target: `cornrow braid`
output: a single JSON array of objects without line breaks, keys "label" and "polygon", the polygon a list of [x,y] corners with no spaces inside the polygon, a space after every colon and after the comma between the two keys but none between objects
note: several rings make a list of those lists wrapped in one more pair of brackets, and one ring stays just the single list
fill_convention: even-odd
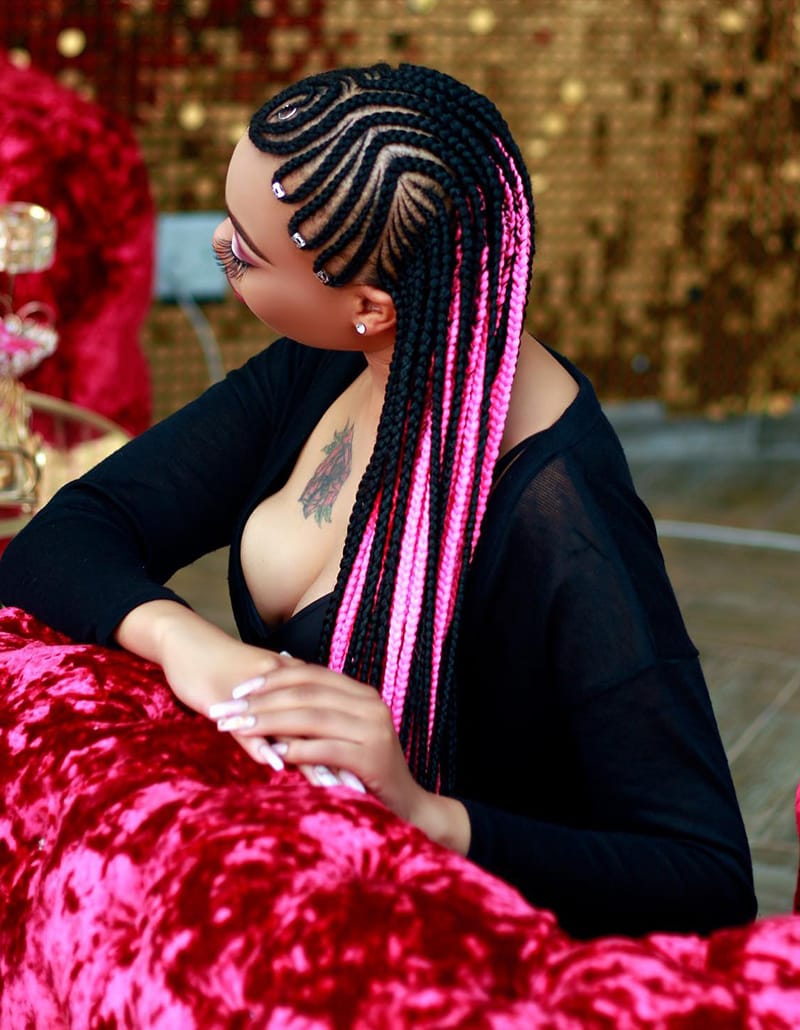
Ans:
[{"label": "cornrow braid", "polygon": [[289,234],[300,233],[314,259],[314,271],[332,287],[356,280],[380,286],[393,298],[397,317],[395,347],[373,452],[359,486],[349,522],[339,574],[323,631],[320,658],[329,665],[379,689],[390,710],[414,776],[427,789],[449,789],[455,773],[455,701],[456,653],[467,572],[483,519],[506,420],[524,316],[533,252],[533,203],[524,163],[501,115],[489,100],[441,72],[417,66],[378,66],[329,71],[302,81],[265,104],[252,118],[248,137],[259,149],[286,159],[275,173],[276,195],[290,207]]}]

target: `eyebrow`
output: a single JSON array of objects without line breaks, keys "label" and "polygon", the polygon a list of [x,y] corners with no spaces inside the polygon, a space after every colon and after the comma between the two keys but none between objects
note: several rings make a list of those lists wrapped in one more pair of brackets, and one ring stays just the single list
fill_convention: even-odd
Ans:
[{"label": "eyebrow", "polygon": [[242,239],[250,250],[253,253],[271,265],[273,263],[255,245],[240,224],[229,208],[225,207],[229,218],[237,233]]}]

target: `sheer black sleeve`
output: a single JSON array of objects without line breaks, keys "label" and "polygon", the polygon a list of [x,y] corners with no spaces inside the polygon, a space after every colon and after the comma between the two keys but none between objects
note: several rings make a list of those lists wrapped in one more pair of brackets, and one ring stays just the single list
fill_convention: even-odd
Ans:
[{"label": "sheer black sleeve", "polygon": [[686,633],[664,566],[651,517],[636,495],[611,430],[598,421],[595,432],[562,454],[522,456],[490,502],[494,507],[473,568],[461,666],[458,794],[468,809],[472,831],[470,858],[518,887],[532,903],[554,910],[567,931],[580,936],[665,930],[702,932],[752,919],[755,909],[750,856],[736,797],[695,648]]}]

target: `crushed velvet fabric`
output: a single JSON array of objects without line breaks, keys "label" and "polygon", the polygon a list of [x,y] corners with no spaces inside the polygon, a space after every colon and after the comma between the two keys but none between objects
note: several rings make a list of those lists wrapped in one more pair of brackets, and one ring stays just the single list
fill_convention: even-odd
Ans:
[{"label": "crushed velvet fabric", "polygon": [[[795,813],[798,836],[800,840],[800,784],[798,784],[795,799]],[[798,877],[794,900],[794,912],[800,914],[800,858],[798,864]]]},{"label": "crushed velvet fabric", "polygon": [[260,769],[208,721],[179,706],[156,668],[122,651],[72,643],[15,608],[0,609],[0,1024],[3,1028],[120,1027],[177,1028],[510,1027],[791,1027],[800,1025],[800,916],[774,917],[705,938],[674,935],[573,941],[559,929],[552,914],[530,908],[515,891],[400,821],[369,796],[310,787],[296,772]]},{"label": "crushed velvet fabric", "polygon": [[[19,201],[39,203],[53,212],[57,220],[56,256],[52,268],[36,273],[18,274],[14,284],[14,310],[34,300],[51,306],[60,338],[55,353],[23,378],[26,387],[67,400],[108,417],[133,434],[144,430],[151,420],[151,394],[149,373],[138,335],[152,299],[155,218],[147,171],[133,132],[124,120],[35,69],[17,67],[0,51],[0,203]],[[50,437],[49,421],[37,415],[35,428]],[[0,294],[8,289],[7,279],[0,274]]]}]

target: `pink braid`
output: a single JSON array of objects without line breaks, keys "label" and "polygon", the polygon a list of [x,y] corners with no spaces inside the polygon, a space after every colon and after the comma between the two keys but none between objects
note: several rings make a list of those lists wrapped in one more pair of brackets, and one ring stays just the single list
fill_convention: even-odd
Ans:
[{"label": "pink braid", "polygon": [[[498,293],[502,298],[511,277],[511,292],[506,343],[490,393],[491,402],[487,442],[481,465],[479,489],[473,535],[469,541],[464,542],[469,488],[475,474],[481,397],[478,387],[483,381],[488,330],[487,297],[488,273],[486,265],[487,251],[482,254],[478,306],[471,355],[479,354],[480,358],[468,371],[469,397],[465,398],[457,447],[456,467],[459,475],[447,510],[450,529],[447,533],[437,585],[437,598],[447,597],[446,612],[437,604],[433,656],[429,741],[435,714],[435,690],[439,674],[443,642],[452,620],[455,601],[455,582],[461,551],[465,543],[472,556],[486,508],[507,416],[523,327],[528,264],[530,257],[530,234],[525,197],[518,174],[514,170],[516,190],[512,192],[503,179],[508,218],[505,222]],[[497,330],[502,311],[498,305],[493,330]]]},{"label": "pink braid", "polygon": [[330,668],[339,671],[343,669],[355,619],[355,613],[360,602],[363,591],[370,554],[374,540],[381,495],[379,491],[374,505],[351,572],[348,578],[343,599],[338,612],[328,662]]},{"label": "pink braid", "polygon": [[393,600],[382,694],[384,700],[391,709],[395,727],[399,731],[408,683],[412,656],[422,608],[430,519],[430,462],[431,436],[430,417],[428,412],[420,443],[418,458],[414,466],[406,523],[412,528],[403,537]]},{"label": "pink braid", "polygon": [[[531,245],[528,207],[521,178],[510,160],[513,182],[509,184],[498,167],[504,193],[503,226],[496,300],[489,296],[489,246],[481,250],[470,347],[454,450],[454,475],[445,510],[443,536],[434,592],[436,599],[431,660],[427,743],[430,747],[436,711],[438,685],[444,646],[454,615],[460,571],[465,550],[472,557],[488,501],[508,411],[523,324]],[[433,442],[430,404],[427,400],[410,483],[406,520],[401,540],[381,686],[382,697],[391,710],[394,726],[400,731],[424,597],[430,528],[430,482],[432,446],[437,446],[442,461],[453,407],[454,384],[460,333],[462,234],[459,228],[445,356],[441,437]],[[371,550],[374,546],[380,495],[375,502],[339,607],[331,644],[329,665],[336,669],[343,669],[365,583]],[[505,312],[507,316],[505,345],[489,393],[490,406],[485,450],[479,454],[481,417],[490,342],[499,330]],[[471,494],[477,473],[479,477],[477,503],[471,534],[467,540]]]},{"label": "pink braid", "polygon": [[[452,619],[455,602],[455,590],[467,523],[470,489],[475,475],[480,417],[480,405],[485,369],[488,328],[487,295],[488,277],[488,248],[483,248],[480,259],[479,291],[473,331],[473,344],[470,349],[465,380],[466,395],[463,401],[454,457],[456,475],[454,485],[447,503],[443,544],[437,576],[437,599],[444,601],[437,604],[434,622],[433,661],[431,676],[429,723],[429,738],[432,731],[435,712],[435,702],[443,645]],[[449,349],[454,349],[458,341],[451,333]]]},{"label": "pink braid", "polygon": [[[387,660],[384,676],[383,697],[392,710],[395,725],[399,728],[408,685],[411,662],[422,609],[427,561],[430,520],[431,415],[428,405],[419,451],[415,461],[407,521],[414,529],[404,535],[393,600]],[[446,351],[442,411],[442,435],[446,434],[452,399],[454,370],[460,322],[460,272],[462,264],[461,232],[458,228],[456,236],[456,257],[453,276],[453,287],[449,310],[449,339]],[[430,711],[434,712],[436,679],[432,678],[432,695],[430,699]],[[395,658],[401,638],[402,648]]]}]

